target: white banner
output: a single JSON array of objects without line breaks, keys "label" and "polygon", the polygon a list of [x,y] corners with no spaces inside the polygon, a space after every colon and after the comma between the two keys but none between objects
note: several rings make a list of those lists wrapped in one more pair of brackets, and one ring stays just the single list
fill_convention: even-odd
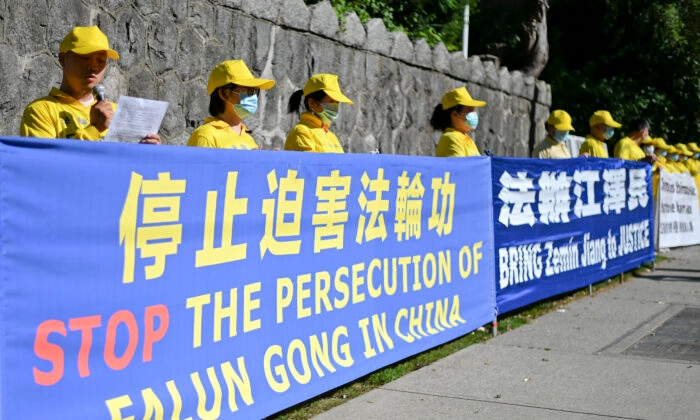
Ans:
[{"label": "white banner", "polygon": [[698,200],[698,193],[694,178],[687,173],[670,173],[661,170],[657,200],[657,206],[658,248],[667,248],[691,245],[700,243],[700,214]]}]

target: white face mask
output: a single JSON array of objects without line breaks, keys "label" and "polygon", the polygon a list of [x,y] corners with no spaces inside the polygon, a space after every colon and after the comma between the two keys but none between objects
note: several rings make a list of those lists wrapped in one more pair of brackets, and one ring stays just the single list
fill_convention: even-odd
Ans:
[{"label": "white face mask", "polygon": [[652,145],[648,145],[650,146],[644,146],[643,149],[645,153],[650,154],[654,153],[654,146]]}]

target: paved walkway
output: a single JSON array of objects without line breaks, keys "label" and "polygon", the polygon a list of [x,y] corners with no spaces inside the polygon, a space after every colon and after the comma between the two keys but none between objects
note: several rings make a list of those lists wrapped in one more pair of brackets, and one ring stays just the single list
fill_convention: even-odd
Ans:
[{"label": "paved walkway", "polygon": [[471,346],[320,415],[316,419],[496,419],[700,419],[700,246],[673,249],[663,255],[670,259],[656,265],[656,270],[617,286],[571,303],[526,325],[481,344]]}]

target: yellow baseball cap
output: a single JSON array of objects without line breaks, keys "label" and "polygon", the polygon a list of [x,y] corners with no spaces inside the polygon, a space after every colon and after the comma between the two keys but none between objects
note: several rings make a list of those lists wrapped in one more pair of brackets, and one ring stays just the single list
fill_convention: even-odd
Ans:
[{"label": "yellow baseball cap", "polygon": [[688,146],[691,151],[698,153],[700,153],[700,147],[698,147],[697,143],[693,142],[689,143],[688,142]]},{"label": "yellow baseball cap", "polygon": [[487,104],[485,101],[475,100],[473,99],[465,87],[462,87],[449,91],[444,95],[441,102],[443,111],[458,105],[477,107],[482,107]]},{"label": "yellow baseball cap", "polygon": [[555,129],[561,131],[576,131],[572,125],[572,120],[570,115],[566,111],[560,110],[553,110],[550,115],[547,122],[550,125],[554,126]]},{"label": "yellow baseball cap", "polygon": [[341,90],[338,83],[338,76],[334,74],[314,74],[307,82],[303,89],[304,96],[308,96],[308,95],[321,90],[325,92],[331,98],[339,102],[353,104],[354,102],[344,95]]},{"label": "yellow baseball cap", "polygon": [[653,139],[653,144],[655,148],[668,151],[670,147],[666,143],[664,139],[660,137]]},{"label": "yellow baseball cap", "polygon": [[678,149],[673,146],[668,146],[668,150],[667,148],[668,154],[679,154],[679,153]]},{"label": "yellow baseball cap", "polygon": [[85,27],[77,26],[70,31],[64,38],[60,44],[59,49],[59,53],[65,53],[69,51],[82,55],[102,51],[106,51],[108,57],[115,60],[119,60],[119,55],[116,51],[109,48],[109,44],[107,36],[96,26]]},{"label": "yellow baseball cap", "polygon": [[265,90],[272,88],[275,84],[275,80],[255,78],[244,62],[241,60],[229,60],[221,63],[212,70],[209,77],[207,88],[209,96],[219,87],[232,83],[240,86],[257,88]]},{"label": "yellow baseball cap", "polygon": [[602,110],[598,110],[590,117],[589,124],[591,127],[596,125],[603,124],[609,127],[616,128],[620,128],[622,125],[614,120],[611,115],[609,111]]},{"label": "yellow baseball cap", "polygon": [[684,143],[679,143],[674,146],[679,150],[679,153],[684,155],[687,156],[692,156],[693,154]]}]

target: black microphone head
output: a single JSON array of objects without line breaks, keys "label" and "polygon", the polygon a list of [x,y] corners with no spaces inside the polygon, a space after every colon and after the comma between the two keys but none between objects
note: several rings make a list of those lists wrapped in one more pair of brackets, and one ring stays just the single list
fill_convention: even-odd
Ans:
[{"label": "black microphone head", "polygon": [[94,96],[96,97],[97,101],[101,101],[105,99],[105,89],[103,85],[101,84],[97,84],[99,85],[94,86],[93,91]]}]

